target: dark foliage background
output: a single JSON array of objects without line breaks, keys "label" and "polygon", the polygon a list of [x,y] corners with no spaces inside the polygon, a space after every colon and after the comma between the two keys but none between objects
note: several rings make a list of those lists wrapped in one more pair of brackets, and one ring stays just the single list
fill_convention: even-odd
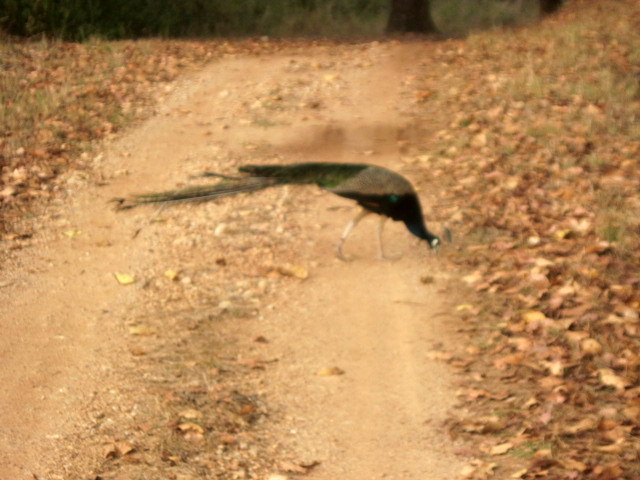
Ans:
[{"label": "dark foliage background", "polygon": [[91,36],[100,36],[114,39],[147,36],[169,36],[173,37],[281,33],[297,29],[310,31],[328,20],[335,22],[338,28],[344,28],[358,17],[359,21],[372,21],[385,15],[388,7],[386,0],[233,0],[1,0],[0,5],[0,28],[11,35],[28,36],[43,34],[69,40],[83,40]]}]

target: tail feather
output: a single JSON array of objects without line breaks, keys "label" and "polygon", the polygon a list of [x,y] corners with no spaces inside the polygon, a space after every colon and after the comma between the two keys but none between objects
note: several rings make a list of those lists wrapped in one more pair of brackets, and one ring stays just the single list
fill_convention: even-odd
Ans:
[{"label": "tail feather", "polygon": [[278,183],[275,179],[271,179],[248,177],[224,181],[217,184],[204,186],[193,186],[182,189],[153,193],[134,195],[128,198],[114,199],[113,201],[118,203],[118,209],[127,209],[144,204],[161,203],[209,201],[219,197],[262,190]]},{"label": "tail feather", "polygon": [[118,198],[113,200],[117,204],[117,209],[128,209],[142,204],[179,202],[184,201],[207,201],[219,197],[261,190],[271,186],[287,184],[316,184],[324,188],[330,189],[342,183],[356,173],[368,167],[367,165],[354,164],[302,163],[289,165],[250,165],[240,166],[239,171],[246,176],[233,176],[209,172],[202,173],[202,177],[215,177],[223,180],[219,183],[208,186],[194,186],[183,189],[154,193],[135,195],[128,198]]}]

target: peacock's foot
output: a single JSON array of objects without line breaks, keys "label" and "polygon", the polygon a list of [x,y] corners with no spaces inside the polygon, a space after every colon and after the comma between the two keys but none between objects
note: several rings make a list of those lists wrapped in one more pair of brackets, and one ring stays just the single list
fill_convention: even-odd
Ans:
[{"label": "peacock's foot", "polygon": [[342,250],[342,248],[338,247],[336,254],[337,258],[345,262],[349,262],[353,260],[353,258],[345,255]]}]

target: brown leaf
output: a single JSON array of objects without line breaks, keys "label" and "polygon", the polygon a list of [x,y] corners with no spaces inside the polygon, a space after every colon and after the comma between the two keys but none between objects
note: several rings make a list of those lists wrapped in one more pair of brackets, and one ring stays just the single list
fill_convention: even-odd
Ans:
[{"label": "brown leaf", "polygon": [[308,278],[309,274],[308,270],[304,267],[299,265],[288,264],[284,264],[277,267],[277,270],[281,275],[286,276],[294,277],[303,280]]},{"label": "brown leaf", "polygon": [[497,359],[493,362],[496,368],[500,370],[504,370],[508,366],[514,366],[522,364],[525,357],[525,353],[519,352],[517,353],[513,353]]},{"label": "brown leaf", "polygon": [[471,419],[466,419],[461,422],[461,425],[464,431],[471,433],[489,433],[499,431],[504,428],[504,420],[495,415],[493,416],[487,416]]},{"label": "brown leaf", "polygon": [[615,387],[618,392],[622,392],[629,385],[629,381],[617,375],[613,370],[606,368],[602,368],[598,370],[598,372],[600,381],[603,385]]},{"label": "brown leaf", "polygon": [[508,342],[513,345],[521,352],[526,352],[530,351],[533,345],[531,339],[524,337],[513,337],[508,339]]},{"label": "brown leaf", "polygon": [[256,412],[257,411],[257,407],[255,405],[251,404],[247,404],[247,405],[242,406],[239,411],[238,410],[239,415],[244,416],[250,415]]},{"label": "brown leaf", "polygon": [[539,362],[546,368],[551,375],[561,377],[563,376],[565,367],[561,361],[554,361],[552,362],[544,361]]},{"label": "brown leaf", "polygon": [[601,344],[596,340],[592,338],[587,338],[582,340],[580,344],[581,350],[584,356],[592,356],[597,355],[601,353],[603,349]]},{"label": "brown leaf", "polygon": [[597,425],[593,419],[589,418],[585,418],[575,423],[567,426],[563,429],[562,433],[566,435],[579,435],[588,431],[596,429]]},{"label": "brown leaf", "polygon": [[577,460],[573,459],[565,459],[560,461],[563,467],[564,468],[568,470],[575,470],[580,472],[584,472],[587,468],[587,465]]},{"label": "brown leaf", "polygon": [[136,336],[149,336],[157,334],[157,329],[154,327],[146,325],[135,325],[129,327],[129,334]]},{"label": "brown leaf", "polygon": [[179,412],[178,415],[183,418],[190,420],[197,419],[202,417],[202,412],[199,411],[194,409],[186,409]]},{"label": "brown leaf", "polygon": [[509,442],[504,442],[506,443],[499,444],[494,446],[490,448],[489,454],[494,456],[498,455],[502,455],[506,453],[514,447],[513,443]]},{"label": "brown leaf", "polygon": [[194,433],[203,434],[205,429],[201,426],[195,423],[191,422],[186,422],[178,424],[176,428],[183,433],[190,433],[188,432]]},{"label": "brown leaf", "polygon": [[601,480],[616,480],[620,479],[623,473],[624,473],[618,461],[616,461],[604,466],[600,465],[595,466],[592,471],[592,477]]},{"label": "brown leaf", "polygon": [[316,375],[321,376],[335,376],[342,375],[346,372],[345,371],[336,366],[332,367],[328,367],[322,368],[316,372]]},{"label": "brown leaf", "polygon": [[130,285],[136,282],[136,278],[132,275],[124,273],[115,273],[113,274],[119,284],[122,285],[127,286],[125,285]]},{"label": "brown leaf", "polygon": [[130,443],[126,441],[114,441],[106,446],[104,452],[105,458],[111,459],[116,458],[122,457],[131,453],[135,452],[135,447]]},{"label": "brown leaf", "polygon": [[640,421],[640,406],[632,406],[626,408],[622,411],[625,417],[630,420],[636,422]]},{"label": "brown leaf", "polygon": [[597,451],[608,453],[617,454],[621,453],[624,449],[625,443],[625,438],[620,438],[613,443],[608,445],[595,447]]},{"label": "brown leaf", "polygon": [[237,439],[234,435],[228,434],[224,434],[220,435],[219,440],[224,444],[231,445],[235,443],[236,443]]},{"label": "brown leaf", "polygon": [[564,383],[563,379],[553,375],[545,377],[538,380],[539,385],[546,390],[552,390],[558,387]]},{"label": "brown leaf", "polygon": [[295,462],[287,461],[282,461],[280,464],[281,471],[282,470],[289,473],[306,474],[310,472],[314,468],[319,465],[320,465],[320,461],[303,462],[299,461]]}]

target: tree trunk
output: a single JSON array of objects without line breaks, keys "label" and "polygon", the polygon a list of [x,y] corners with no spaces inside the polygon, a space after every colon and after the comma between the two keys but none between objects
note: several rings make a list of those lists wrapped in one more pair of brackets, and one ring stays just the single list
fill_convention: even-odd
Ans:
[{"label": "tree trunk", "polygon": [[429,0],[391,0],[391,10],[386,30],[391,33],[404,32],[427,33],[437,33],[438,31],[432,19]]},{"label": "tree trunk", "polygon": [[540,0],[540,11],[543,15],[547,15],[553,13],[558,10],[563,5],[563,0]]}]

